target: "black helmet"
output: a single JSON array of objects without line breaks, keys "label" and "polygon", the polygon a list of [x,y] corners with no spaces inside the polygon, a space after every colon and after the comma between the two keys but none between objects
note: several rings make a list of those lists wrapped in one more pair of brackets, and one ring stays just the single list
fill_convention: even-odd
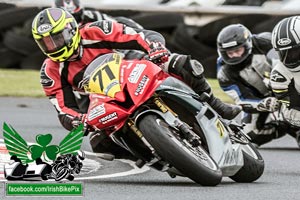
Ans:
[{"label": "black helmet", "polygon": [[82,6],[81,5],[80,0],[55,0],[55,4],[54,7],[61,8],[69,12],[73,15],[77,22],[78,23],[82,22],[83,20],[84,10]]},{"label": "black helmet", "polygon": [[289,17],[282,20],[274,27],[272,34],[272,44],[274,49],[278,52],[280,60],[282,61],[284,65],[292,71],[300,71],[300,16],[296,16],[292,17]]},{"label": "black helmet", "polygon": [[[225,27],[221,30],[217,37],[217,44],[218,52],[219,56],[221,56],[224,62],[229,65],[236,65],[241,63],[242,62],[251,54],[252,50],[252,35],[250,31],[244,26],[241,24],[233,24]],[[239,47],[244,47],[244,53],[239,57],[234,57],[230,58],[227,53],[227,51],[230,51],[235,50],[241,48]]]}]

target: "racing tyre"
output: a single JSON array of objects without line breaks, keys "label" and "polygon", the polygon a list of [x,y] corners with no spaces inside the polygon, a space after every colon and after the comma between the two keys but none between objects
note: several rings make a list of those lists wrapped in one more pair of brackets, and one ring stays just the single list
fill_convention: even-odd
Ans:
[{"label": "racing tyre", "polygon": [[35,52],[31,52],[33,53],[29,55],[21,60],[20,64],[20,68],[23,69],[27,69],[40,70],[44,60],[46,59],[46,57],[41,51],[37,51]]},{"label": "racing tyre", "polygon": [[16,7],[14,4],[4,3],[0,3],[0,11],[3,10]]},{"label": "racing tyre", "polygon": [[0,58],[1,62],[0,64],[0,68],[19,68],[21,60],[24,59],[24,56],[13,51],[5,47],[4,46],[1,42],[0,45]]},{"label": "racing tyre", "polygon": [[176,49],[177,47],[179,53],[190,55],[195,59],[199,60],[201,63],[203,59],[204,59],[212,55],[216,55],[217,53],[215,49],[205,44],[201,41],[197,39],[197,28],[193,26],[188,26],[184,24],[179,24],[175,30],[174,31],[170,40]]},{"label": "racing tyre", "polygon": [[48,180],[48,175],[41,175],[41,179],[44,180]]},{"label": "racing tyre", "polygon": [[0,11],[0,30],[2,30],[13,27],[18,25],[22,25],[24,23],[26,19],[32,18],[39,12],[39,8],[35,7],[14,7],[6,9]]},{"label": "racing tyre", "polygon": [[13,31],[8,31],[4,34],[3,43],[6,47],[7,48],[13,51],[25,56],[29,56],[34,52],[40,51],[40,48],[39,50],[38,46],[32,38],[28,38],[21,34],[19,34]]},{"label": "racing tyre", "polygon": [[183,141],[178,135],[177,130],[172,128],[163,120],[159,117],[155,115],[145,115],[141,120],[138,125],[139,129],[142,131],[143,135],[156,151],[158,155],[168,162],[183,174],[191,179],[196,182],[204,186],[214,186],[218,185],[221,181],[222,177],[222,173],[220,169],[213,159],[209,155],[201,146],[195,148],[191,146],[188,142]]},{"label": "racing tyre", "polygon": [[244,166],[234,175],[229,177],[233,180],[237,182],[246,183],[252,182],[258,179],[263,174],[264,170],[264,161],[262,157],[255,147],[251,144],[250,143],[242,146],[243,155],[244,159]]},{"label": "racing tyre", "polygon": [[139,14],[131,17],[131,19],[141,25],[146,29],[150,30],[165,29],[171,29],[175,28],[178,24],[183,23],[184,23],[184,17],[182,14],[174,13],[142,13],[144,14]]}]

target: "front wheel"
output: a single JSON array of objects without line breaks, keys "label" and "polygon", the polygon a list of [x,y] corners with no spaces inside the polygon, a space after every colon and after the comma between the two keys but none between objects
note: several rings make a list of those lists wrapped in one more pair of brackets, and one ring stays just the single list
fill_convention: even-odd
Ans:
[{"label": "front wheel", "polygon": [[262,157],[256,148],[250,143],[246,145],[242,145],[243,156],[244,158],[244,164],[242,168],[234,175],[229,177],[233,180],[237,182],[246,183],[252,182],[258,179],[263,174],[264,170],[264,161]]},{"label": "front wheel", "polygon": [[168,162],[174,167],[180,171],[180,172],[194,181],[204,186],[214,186],[220,183],[222,178],[222,173],[220,169],[213,159],[209,155],[200,145],[196,147],[192,147],[188,142],[182,140],[178,135],[177,131],[170,127],[164,120],[159,117],[155,115],[147,115],[142,118],[138,125],[139,128],[148,142],[152,145],[158,155]]}]

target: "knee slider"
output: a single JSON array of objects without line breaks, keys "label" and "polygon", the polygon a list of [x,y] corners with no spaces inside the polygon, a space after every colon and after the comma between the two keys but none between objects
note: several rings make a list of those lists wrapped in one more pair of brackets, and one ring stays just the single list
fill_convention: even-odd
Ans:
[{"label": "knee slider", "polygon": [[167,69],[166,71],[177,75],[181,75],[181,71],[184,70],[188,71],[188,73],[190,73],[196,77],[199,77],[203,74],[204,70],[204,69],[201,63],[198,61],[190,58],[190,56],[186,55],[172,54],[170,57],[166,67]]},{"label": "knee slider", "polygon": [[190,60],[190,65],[192,69],[192,72],[194,76],[199,77],[203,74],[204,70],[203,66],[199,61],[195,60]]},{"label": "knee slider", "polygon": [[173,53],[173,54],[170,55],[169,60],[165,65],[166,67],[165,71],[172,74],[179,75],[180,77],[181,73],[181,72],[184,68],[184,66],[188,57],[189,56],[183,55],[181,55]]}]

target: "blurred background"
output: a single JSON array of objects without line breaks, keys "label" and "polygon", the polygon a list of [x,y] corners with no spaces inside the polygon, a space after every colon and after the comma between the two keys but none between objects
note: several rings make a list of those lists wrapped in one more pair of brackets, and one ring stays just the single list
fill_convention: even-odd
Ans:
[{"label": "blurred background", "polygon": [[[146,29],[156,30],[166,37],[167,46],[171,51],[190,55],[201,62],[205,69],[205,75],[209,78],[216,78],[216,61],[217,57],[216,44],[216,38],[219,32],[223,27],[233,23],[240,23],[248,27],[253,34],[272,30],[275,24],[283,18],[288,16],[300,14],[300,5],[299,0],[125,0],[82,0],[81,3],[87,9],[91,9],[98,10],[112,16],[124,16],[132,19],[142,25]],[[39,2],[32,0],[13,0],[5,1],[1,0],[0,5],[0,68],[17,69],[30,69],[39,70],[45,57],[38,48],[31,35],[31,23],[34,16],[42,9],[53,5],[53,0],[43,0]]]}]

